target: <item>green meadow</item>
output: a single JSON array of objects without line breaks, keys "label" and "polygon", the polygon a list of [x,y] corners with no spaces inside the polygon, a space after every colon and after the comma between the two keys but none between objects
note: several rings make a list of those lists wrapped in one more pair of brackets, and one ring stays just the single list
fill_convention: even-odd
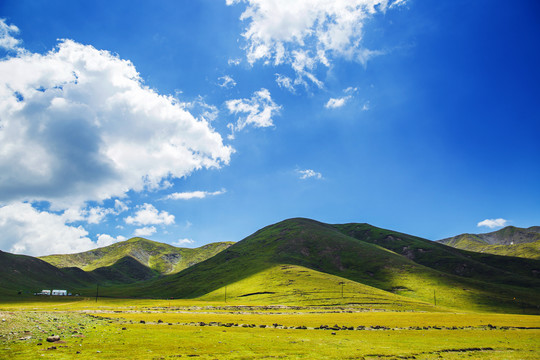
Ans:
[{"label": "green meadow", "polygon": [[[338,293],[332,304],[307,305],[303,304],[273,305],[251,302],[232,296],[226,301],[117,299],[91,298],[28,298],[23,301],[3,301],[0,305],[0,358],[19,359],[51,358],[58,359],[168,359],[177,358],[232,359],[285,358],[312,359],[537,359],[540,352],[540,316],[532,315],[462,312],[434,306],[420,310],[407,309],[398,311],[399,306],[380,308],[374,302],[362,304],[346,304]],[[52,343],[45,341],[49,335],[60,335],[60,341]]]},{"label": "green meadow", "polygon": [[[156,242],[136,240],[99,250],[113,264],[86,272],[79,268],[59,268],[38,259],[4,253],[0,298],[0,359],[168,359],[177,358],[234,359],[538,359],[540,352],[539,260],[509,257],[469,252],[408,235],[361,224],[328,225],[307,219],[291,219],[267,227],[211,256],[175,273],[158,272],[166,267],[151,268],[126,253],[170,258]],[[82,296],[56,297],[27,295],[34,288],[63,278],[65,287]],[[71,255],[63,260],[97,264],[96,252]],[[47,337],[59,335],[59,341],[47,342]]]}]

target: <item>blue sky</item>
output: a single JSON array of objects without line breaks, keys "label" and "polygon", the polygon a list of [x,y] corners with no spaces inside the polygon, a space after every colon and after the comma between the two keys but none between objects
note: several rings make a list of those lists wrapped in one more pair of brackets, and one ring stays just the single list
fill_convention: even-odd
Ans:
[{"label": "blue sky", "polygon": [[466,1],[376,0],[335,1],[235,0],[86,2],[5,0],[0,3],[0,155],[0,250],[33,255],[83,251],[139,235],[180,246],[198,247],[214,241],[238,241],[264,226],[292,217],[306,217],[329,223],[362,222],[435,240],[466,232],[489,232],[506,225],[525,227],[540,225],[540,68],[540,21],[539,2]]}]

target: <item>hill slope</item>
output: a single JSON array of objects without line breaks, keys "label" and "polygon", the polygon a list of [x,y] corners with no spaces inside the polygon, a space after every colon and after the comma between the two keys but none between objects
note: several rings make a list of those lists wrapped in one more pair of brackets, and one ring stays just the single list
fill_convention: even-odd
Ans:
[{"label": "hill slope", "polygon": [[437,242],[456,248],[478,252],[535,259],[540,259],[540,227],[520,228],[509,226],[494,232],[482,234],[463,234],[453,237],[440,240]]},{"label": "hill slope", "polygon": [[[123,290],[135,296],[180,297],[199,297],[239,283],[247,284],[260,274],[282,265],[295,265],[294,269],[304,268],[346,279],[391,293],[401,295],[417,301],[432,302],[436,292],[437,304],[461,309],[508,310],[527,308],[537,312],[540,284],[537,278],[540,262],[533,260],[508,258],[472,253],[448,247],[431,241],[377,228],[364,224],[329,225],[306,219],[290,219],[264,228],[209,259],[173,275],[150,281],[135,289]],[[269,292],[264,282],[242,288],[245,294]],[[271,292],[290,291],[291,286],[273,287]]]},{"label": "hill slope", "polygon": [[213,256],[233,244],[232,242],[222,242],[209,244],[195,249],[184,248],[180,248],[170,245],[149,240],[140,237],[136,237],[125,241],[116,243],[109,246],[96,249],[81,253],[61,255],[50,255],[39,258],[57,267],[63,268],[70,267],[76,267],[86,271],[92,271],[100,268],[112,266],[122,259],[130,257],[159,274],[171,274],[176,273],[188,267]]},{"label": "hill slope", "polygon": [[44,289],[80,287],[85,285],[84,279],[80,279],[72,274],[67,273],[55,267],[44,261],[33,257],[22,255],[16,255],[0,251],[0,294],[16,294],[20,289],[24,292],[37,292]]},{"label": "hill slope", "polygon": [[17,295],[20,291],[24,294],[39,292],[43,289],[66,289],[70,292],[77,293],[95,289],[96,284],[115,286],[122,284],[129,284],[154,278],[158,275],[156,271],[150,269],[131,257],[125,257],[119,260],[114,264],[87,272],[76,267],[64,268],[58,268],[40,259],[29,256],[12,254],[0,251],[0,297]]}]

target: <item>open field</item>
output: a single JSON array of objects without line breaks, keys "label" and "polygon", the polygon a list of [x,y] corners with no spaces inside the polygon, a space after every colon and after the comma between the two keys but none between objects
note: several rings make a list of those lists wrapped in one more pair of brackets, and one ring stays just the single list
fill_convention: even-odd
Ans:
[{"label": "open field", "polygon": [[[0,358],[21,359],[49,358],[62,359],[159,359],[196,357],[206,359],[294,358],[317,359],[442,359],[537,359],[540,352],[540,316],[481,313],[469,313],[437,312],[436,307],[429,312],[372,311],[366,306],[289,306],[245,305],[228,303],[179,300],[98,300],[81,298],[75,301],[71,299],[30,299],[25,302],[0,304]],[[49,343],[45,341],[48,335],[60,334],[61,342]]]}]

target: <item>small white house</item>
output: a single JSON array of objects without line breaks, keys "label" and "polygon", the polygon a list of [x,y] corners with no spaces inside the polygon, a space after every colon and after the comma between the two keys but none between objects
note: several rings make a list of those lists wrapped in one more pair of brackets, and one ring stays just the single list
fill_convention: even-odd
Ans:
[{"label": "small white house", "polygon": [[55,296],[67,296],[67,290],[61,290],[53,289],[52,291],[52,295]]},{"label": "small white house", "polygon": [[51,290],[43,290],[38,294],[41,295],[51,295]]}]

